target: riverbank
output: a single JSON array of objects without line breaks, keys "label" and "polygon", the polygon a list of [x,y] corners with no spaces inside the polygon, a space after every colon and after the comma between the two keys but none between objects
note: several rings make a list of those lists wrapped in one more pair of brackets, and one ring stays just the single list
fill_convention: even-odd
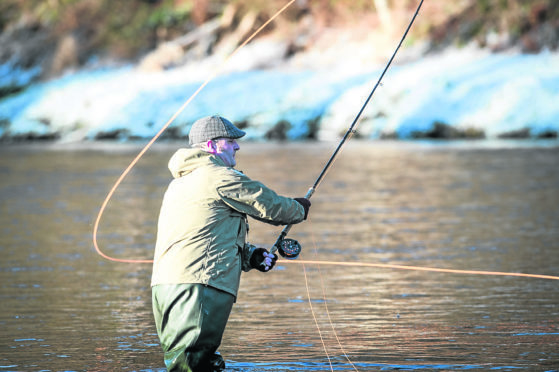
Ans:
[{"label": "riverbank", "polygon": [[[335,140],[344,134],[377,81],[415,8],[402,3],[383,14],[380,8],[359,15],[325,9],[300,2],[295,7],[296,13],[275,21],[271,27],[228,60],[230,54],[262,20],[257,15],[262,14],[230,5],[184,34],[161,43],[138,59],[91,59],[77,67],[63,70],[46,81],[44,66],[0,63],[0,141],[5,143],[35,141],[66,143],[90,141],[140,141],[150,139],[173,117],[169,127],[162,135],[162,140],[184,140],[192,123],[201,116],[218,113],[234,121],[248,133],[247,139],[252,141]],[[516,14],[513,8],[502,14],[495,8],[482,10],[479,4],[442,11],[438,2],[425,4],[410,34],[361,118],[354,136],[365,139],[441,139],[445,140],[514,139],[556,139],[559,129],[559,54],[554,47],[556,38],[540,38],[552,24],[549,17],[556,8],[532,6],[529,13],[537,15],[537,22],[517,36],[505,27],[497,32],[482,27],[495,13],[510,21],[523,22],[526,10]],[[40,53],[24,35],[12,35],[10,46],[25,56],[23,49]],[[59,39],[60,54],[80,55],[70,47],[82,44]],[[464,30],[478,25],[479,31],[467,38],[454,28],[453,16]],[[205,81],[209,82],[196,97],[189,101]],[[337,3],[338,8],[348,11],[347,4]],[[40,42],[40,32],[35,32],[34,42]],[[10,32],[4,32],[0,41],[5,40]]]},{"label": "riverbank", "polygon": [[[559,128],[559,54],[550,52],[531,55],[510,52],[495,54],[473,46],[420,57],[406,63],[395,61],[363,115],[357,130],[357,137],[371,139],[445,139],[556,138]],[[133,65],[80,71],[33,86],[0,101],[0,136],[3,142],[38,140],[66,142],[150,139],[166,123],[223,61],[213,58],[158,72],[145,71]],[[272,41],[255,45],[236,57],[176,118],[164,134],[162,139],[184,139],[193,121],[204,115],[218,113],[236,122],[246,131],[248,140],[334,140],[344,133],[378,79],[383,65],[360,65],[353,59],[340,59],[338,64],[316,69],[286,65],[267,68],[245,68],[256,57],[271,56],[265,50],[273,50]]]}]

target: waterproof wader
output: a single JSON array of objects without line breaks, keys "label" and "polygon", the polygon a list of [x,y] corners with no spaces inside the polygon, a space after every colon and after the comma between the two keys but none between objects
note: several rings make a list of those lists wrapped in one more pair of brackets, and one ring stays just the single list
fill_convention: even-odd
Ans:
[{"label": "waterproof wader", "polygon": [[235,299],[233,295],[202,284],[162,284],[152,287],[152,303],[156,326],[162,348],[164,352],[165,363],[168,371],[178,371],[201,372],[221,370],[224,366],[223,359],[216,352],[219,346]]}]

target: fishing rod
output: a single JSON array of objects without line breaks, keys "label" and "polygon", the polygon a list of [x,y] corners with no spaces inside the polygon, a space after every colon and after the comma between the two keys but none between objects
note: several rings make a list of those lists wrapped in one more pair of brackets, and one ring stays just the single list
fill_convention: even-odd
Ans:
[{"label": "fishing rod", "polygon": [[[370,93],[340,142],[314,183],[307,192],[305,198],[310,199],[322,181],[328,171],[333,164],[345,142],[355,133],[355,128],[361,116],[381,82],[383,78],[394,59],[413,24],[419,12],[424,0],[421,0],[401,39],[384,69]],[[285,238],[293,225],[286,225],[281,232],[270,251],[272,253],[278,251],[281,256],[287,259],[296,259],[299,255],[302,249],[298,241],[294,239]]]}]

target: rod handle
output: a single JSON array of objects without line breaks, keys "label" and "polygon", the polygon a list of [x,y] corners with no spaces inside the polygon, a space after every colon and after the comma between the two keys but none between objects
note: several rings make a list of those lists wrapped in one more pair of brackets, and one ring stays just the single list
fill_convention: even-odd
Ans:
[{"label": "rod handle", "polygon": [[[278,250],[282,240],[285,239],[285,238],[293,225],[291,224],[284,226],[284,227],[276,240],[276,241],[270,250],[270,253],[274,253]],[[314,186],[309,188],[305,196],[306,199],[310,199],[314,193],[315,192],[315,188]]]}]

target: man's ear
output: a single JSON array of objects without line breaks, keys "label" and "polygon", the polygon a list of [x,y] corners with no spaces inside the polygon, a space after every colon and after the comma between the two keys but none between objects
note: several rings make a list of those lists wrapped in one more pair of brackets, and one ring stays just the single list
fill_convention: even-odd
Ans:
[{"label": "man's ear", "polygon": [[207,152],[215,154],[217,150],[217,148],[215,142],[212,140],[208,140],[206,143],[206,150]]}]

